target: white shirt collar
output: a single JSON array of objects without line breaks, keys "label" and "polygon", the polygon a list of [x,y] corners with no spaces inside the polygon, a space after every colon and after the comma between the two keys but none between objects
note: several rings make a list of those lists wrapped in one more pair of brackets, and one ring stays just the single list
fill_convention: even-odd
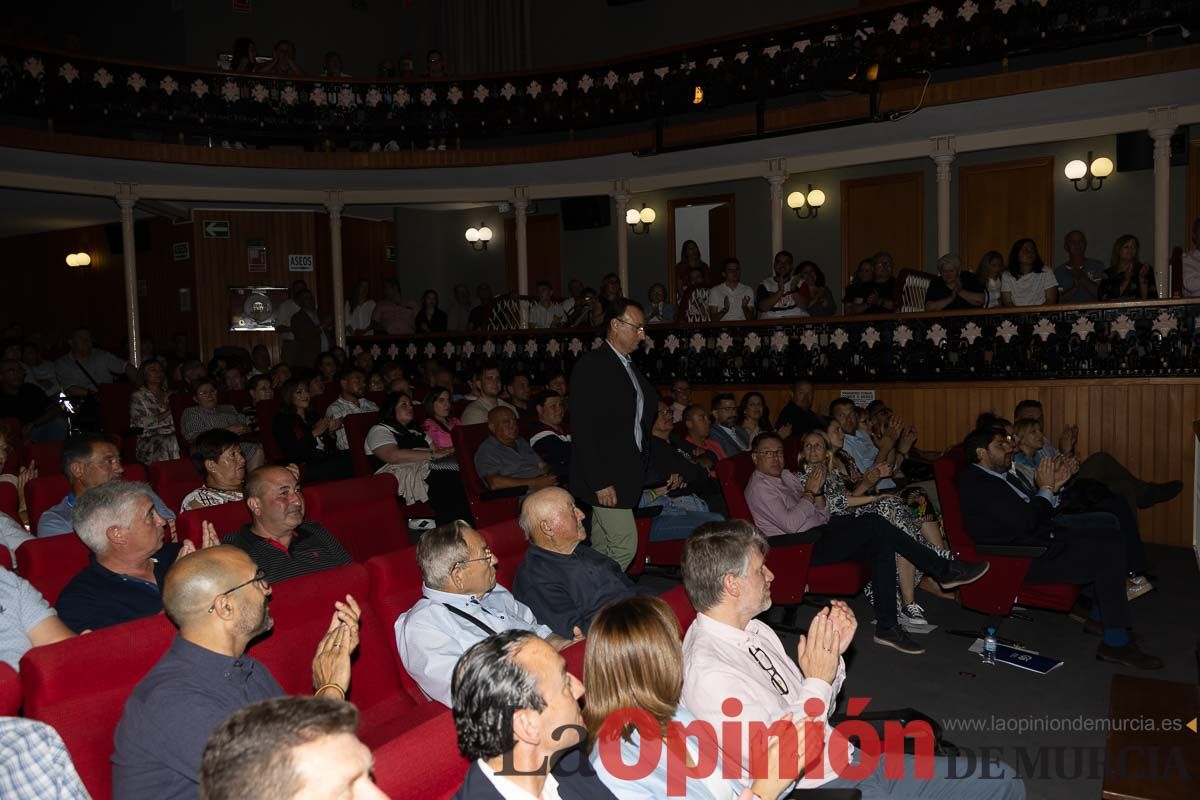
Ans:
[{"label": "white shirt collar", "polygon": [[553,774],[547,774],[541,795],[537,796],[531,794],[502,776],[497,774],[482,758],[476,762],[484,774],[504,800],[559,800],[558,783]]}]

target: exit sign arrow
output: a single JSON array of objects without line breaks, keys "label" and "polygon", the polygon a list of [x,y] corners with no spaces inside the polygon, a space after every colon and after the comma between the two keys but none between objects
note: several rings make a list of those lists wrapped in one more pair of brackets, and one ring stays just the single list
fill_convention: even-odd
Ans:
[{"label": "exit sign arrow", "polygon": [[226,239],[230,239],[230,224],[228,220],[203,220],[203,233],[205,238]]}]

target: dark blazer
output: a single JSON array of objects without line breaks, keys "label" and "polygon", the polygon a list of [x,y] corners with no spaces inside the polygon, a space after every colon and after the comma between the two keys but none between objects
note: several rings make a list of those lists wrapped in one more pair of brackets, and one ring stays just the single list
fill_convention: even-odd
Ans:
[{"label": "dark blazer", "polygon": [[[558,782],[559,796],[565,800],[615,800],[613,795],[597,776],[593,768],[578,746],[566,752],[552,768],[552,773]],[[459,789],[453,796],[453,800],[502,800],[502,797],[477,763],[473,761]]]},{"label": "dark blazer", "polygon": [[641,421],[643,449],[639,452],[634,439],[634,420],[636,405],[636,393],[625,368],[610,345],[603,343],[600,347],[583,356],[573,368],[570,382],[569,407],[572,432],[572,450],[570,470],[570,491],[586,503],[595,504],[597,491],[612,485],[617,490],[617,508],[634,509],[640,501],[649,452],[652,424],[657,413],[658,395],[653,385],[634,367],[633,371],[642,389],[643,411]]},{"label": "dark blazer", "polygon": [[1057,510],[1042,497],[1035,496],[1028,502],[1022,502],[1011,487],[1003,480],[992,475],[973,465],[968,465],[959,476],[960,503],[967,532],[974,542],[981,544],[1048,545],[1052,539],[1053,519]]}]

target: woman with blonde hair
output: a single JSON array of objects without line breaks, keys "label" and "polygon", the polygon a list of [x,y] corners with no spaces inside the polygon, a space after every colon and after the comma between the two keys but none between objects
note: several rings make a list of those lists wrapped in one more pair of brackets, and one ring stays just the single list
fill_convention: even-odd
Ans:
[{"label": "woman with blonde hair", "polygon": [[[668,604],[657,597],[636,596],[608,605],[595,616],[589,629],[584,664],[585,705],[582,711],[588,734],[590,758],[599,778],[618,800],[644,800],[667,797],[667,773],[670,747],[666,735],[671,724],[688,725],[696,719],[679,701],[683,685],[682,647],[678,620]],[[748,785],[721,777],[720,758],[709,777],[689,778],[683,795],[690,799],[715,800],[734,797],[749,800],[754,796],[767,800],[782,796],[794,780],[775,776],[761,778]],[[660,755],[652,773],[637,781],[616,778],[608,768],[620,762],[626,765],[640,763],[641,736],[647,725],[635,725],[635,721],[650,722],[656,735],[664,741],[650,745]],[[685,743],[688,766],[696,766],[700,747],[694,739],[686,739]],[[774,767],[778,761],[779,736],[774,738],[767,762]]]}]

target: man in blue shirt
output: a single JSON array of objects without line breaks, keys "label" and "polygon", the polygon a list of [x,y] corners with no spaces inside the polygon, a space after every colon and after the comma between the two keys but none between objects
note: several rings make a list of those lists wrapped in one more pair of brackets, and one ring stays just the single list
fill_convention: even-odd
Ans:
[{"label": "man in blue shirt", "polygon": [[[896,446],[898,438],[894,426],[890,426],[881,440],[882,447],[877,447],[868,432],[859,428],[857,407],[849,398],[838,398],[830,403],[830,415],[839,423],[845,438],[843,448],[853,458],[858,469],[864,474],[877,464],[886,464],[897,466]],[[890,478],[883,478],[876,485],[876,490],[883,491],[896,488],[896,482]]]}]

